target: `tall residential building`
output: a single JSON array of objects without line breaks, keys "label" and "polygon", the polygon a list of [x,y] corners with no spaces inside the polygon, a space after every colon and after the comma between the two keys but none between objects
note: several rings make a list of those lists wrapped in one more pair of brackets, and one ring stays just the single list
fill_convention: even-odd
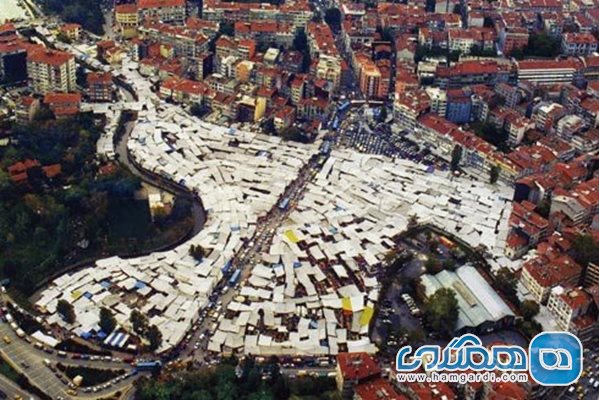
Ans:
[{"label": "tall residential building", "polygon": [[90,72],[87,76],[87,86],[88,84],[87,94],[89,97],[90,101],[99,102],[109,102],[112,100],[113,92],[113,88],[112,75],[108,72],[103,73],[97,72]]},{"label": "tall residential building", "polygon": [[139,23],[139,17],[137,8],[136,4],[120,4],[115,7],[115,18],[116,24],[119,29],[122,36],[126,38],[130,38],[136,36]]},{"label": "tall residential building", "polygon": [[75,59],[73,55],[66,52],[56,51],[44,49],[40,49],[29,53],[27,59],[27,68],[30,81],[32,86],[35,91],[43,94],[50,92],[70,92],[76,90],[76,68]]},{"label": "tall residential building", "polygon": [[138,13],[140,20],[152,20],[167,23],[184,24],[186,17],[186,0],[138,0],[137,7],[138,5]]}]

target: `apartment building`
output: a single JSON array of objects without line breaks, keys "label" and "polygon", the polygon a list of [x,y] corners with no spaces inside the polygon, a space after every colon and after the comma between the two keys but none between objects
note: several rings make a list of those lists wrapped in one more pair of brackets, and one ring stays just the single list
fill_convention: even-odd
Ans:
[{"label": "apartment building", "polygon": [[66,52],[44,49],[34,50],[28,53],[27,60],[27,69],[30,81],[34,91],[43,94],[50,92],[68,92],[76,90],[76,67],[74,55]]},{"label": "apartment building", "polygon": [[562,53],[571,56],[587,56],[597,51],[597,39],[591,33],[564,33],[562,37],[561,47]]},{"label": "apartment building", "polygon": [[90,101],[95,102],[109,102],[113,100],[113,94],[114,88],[111,74],[107,72],[103,73],[99,72],[90,72],[87,76],[87,95]]},{"label": "apartment building", "polygon": [[577,318],[581,317],[587,313],[593,301],[590,295],[581,288],[565,288],[561,286],[556,286],[551,291],[547,304],[547,308],[554,318],[560,330],[567,331],[571,330],[573,321]]},{"label": "apartment building", "polygon": [[532,296],[537,302],[545,304],[548,301],[552,288],[561,285],[577,286],[583,269],[570,257],[566,255],[562,255],[552,259],[545,256],[540,256],[526,262],[523,266],[520,281],[529,291]]},{"label": "apartment building", "polygon": [[529,81],[544,84],[569,83],[579,78],[583,69],[583,63],[579,60],[570,58],[570,59],[556,61],[554,60],[525,60],[516,62],[516,72],[518,82]]},{"label": "apartment building", "polygon": [[141,20],[149,20],[159,22],[179,24],[184,24],[186,17],[186,0],[138,0],[137,6],[139,18]]},{"label": "apartment building", "polygon": [[139,25],[139,16],[137,6],[136,4],[120,4],[115,7],[115,19],[116,25],[119,30],[121,35],[125,38],[131,38],[137,36],[137,29]]}]

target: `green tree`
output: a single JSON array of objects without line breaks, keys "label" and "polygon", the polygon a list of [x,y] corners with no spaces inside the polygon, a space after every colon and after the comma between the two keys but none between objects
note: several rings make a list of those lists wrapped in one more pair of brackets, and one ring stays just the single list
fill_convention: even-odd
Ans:
[{"label": "green tree", "polygon": [[106,307],[101,307],[99,316],[100,318],[99,325],[103,332],[107,334],[111,333],[116,327],[117,323],[115,318],[112,312]]},{"label": "green tree", "polygon": [[325,21],[332,29],[336,30],[340,29],[342,16],[340,10],[337,8],[330,8],[326,10],[325,15]]},{"label": "green tree", "polygon": [[550,213],[551,205],[551,201],[550,197],[545,199],[541,200],[537,205],[535,209],[536,212],[540,215],[545,218],[548,218]]},{"label": "green tree", "polygon": [[263,129],[265,133],[269,135],[273,135],[276,134],[276,130],[273,118],[267,118],[263,125]]},{"label": "green tree", "polygon": [[147,337],[150,344],[149,346],[150,350],[155,351],[162,345],[162,334],[158,327],[155,325],[151,325],[148,329],[147,333]]},{"label": "green tree", "polygon": [[494,185],[497,181],[499,177],[499,174],[500,170],[498,166],[494,165],[493,165],[490,170],[489,182]]},{"label": "green tree", "polygon": [[591,263],[599,265],[599,245],[594,239],[591,235],[584,234],[586,235],[579,235],[573,240],[572,247],[572,253],[574,260],[582,266],[585,267]]},{"label": "green tree", "polygon": [[148,320],[146,316],[137,310],[133,310],[130,315],[130,320],[133,329],[137,334],[144,335],[148,328]]},{"label": "green tree", "polygon": [[425,261],[424,266],[428,274],[435,274],[439,272],[440,272],[440,266],[438,261],[436,258],[429,256],[429,258]]},{"label": "green tree", "polygon": [[458,170],[459,166],[459,165],[461,161],[463,150],[461,146],[456,144],[453,149],[452,152],[451,157],[451,161],[450,166],[452,171],[454,171]]},{"label": "green tree", "polygon": [[497,273],[495,277],[495,285],[511,302],[518,303],[516,292],[517,279],[513,272],[507,267],[502,267]]},{"label": "green tree", "polygon": [[196,261],[201,262],[205,256],[205,252],[204,248],[200,245],[191,245],[189,249],[189,253]]},{"label": "green tree", "polygon": [[57,309],[56,307],[57,312],[61,315],[65,322],[71,324],[75,322],[76,318],[73,305],[71,304],[67,301],[63,299],[60,299],[57,303]]},{"label": "green tree", "polygon": [[388,116],[387,108],[385,107],[381,107],[381,110],[378,117],[378,121],[382,123],[383,122],[385,122]]},{"label": "green tree", "polygon": [[311,58],[309,49],[307,36],[303,27],[296,30],[292,46],[293,50],[295,50],[302,53],[303,57],[301,72],[308,72],[311,62]]},{"label": "green tree", "polygon": [[426,302],[424,306],[424,318],[427,324],[436,332],[440,333],[441,335],[448,336],[452,334],[456,325],[458,317],[458,304],[455,293],[452,289],[446,288],[441,288],[436,291]]},{"label": "green tree", "polygon": [[554,38],[550,36],[545,32],[541,32],[539,33],[532,33],[529,37],[528,45],[523,49],[523,55],[530,57],[532,56],[536,57],[555,58],[560,54],[561,48],[561,42],[559,38]]},{"label": "green tree", "polygon": [[235,35],[234,24],[230,22],[220,22],[219,31],[221,35],[231,36],[231,37]]},{"label": "green tree", "polygon": [[294,126],[282,130],[280,135],[283,139],[302,143],[307,143],[309,142],[309,138],[305,135],[303,133],[300,129]]},{"label": "green tree", "polygon": [[532,320],[539,312],[540,308],[538,303],[532,300],[525,300],[521,303],[520,307],[520,311],[524,319],[528,321]]}]

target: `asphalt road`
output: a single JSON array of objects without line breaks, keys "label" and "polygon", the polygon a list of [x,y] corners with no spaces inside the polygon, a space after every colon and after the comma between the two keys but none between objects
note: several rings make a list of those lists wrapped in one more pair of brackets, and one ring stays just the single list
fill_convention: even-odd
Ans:
[{"label": "asphalt road", "polygon": [[36,399],[37,400],[38,398],[25,391],[21,389],[13,382],[7,378],[0,374],[0,390],[6,394],[6,399],[12,399],[20,397],[26,400]]},{"label": "asphalt road", "polygon": [[[104,361],[77,360],[58,357],[56,353],[50,354],[40,350],[24,340],[19,339],[7,323],[0,323],[0,351],[16,365],[16,369],[29,378],[31,382],[43,390],[54,399],[61,397],[66,398],[95,398],[99,396],[106,396],[117,391],[123,391],[132,384],[135,377],[130,377],[96,393],[84,393],[80,390],[76,397],[69,396],[67,392],[68,388],[50,368],[43,363],[46,358],[54,367],[58,361],[66,365],[84,366],[101,369],[123,369],[130,372],[132,368],[129,364]],[[10,343],[5,342],[4,337],[8,338]]]},{"label": "asphalt road", "polygon": [[199,199],[171,181],[148,172],[137,166],[130,158],[128,152],[127,145],[131,132],[135,126],[135,121],[131,121],[126,124],[124,134],[117,144],[115,149],[119,162],[125,166],[136,176],[143,180],[144,182],[161,190],[166,191],[174,195],[188,196],[192,198],[192,214],[194,222],[192,233],[194,235],[202,230],[206,219],[205,211]]}]

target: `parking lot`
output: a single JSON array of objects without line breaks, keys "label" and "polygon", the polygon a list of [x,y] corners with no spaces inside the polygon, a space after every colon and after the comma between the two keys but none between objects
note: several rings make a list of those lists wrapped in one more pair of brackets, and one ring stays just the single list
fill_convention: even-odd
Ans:
[{"label": "parking lot", "polygon": [[599,399],[599,339],[595,339],[590,343],[585,344],[584,349],[583,371],[578,383],[572,385],[565,390],[561,398],[569,400],[580,399]]},{"label": "parking lot", "polygon": [[447,170],[449,166],[447,162],[435,156],[426,148],[419,145],[406,137],[402,132],[394,133],[388,123],[372,121],[368,122],[363,122],[369,119],[365,116],[368,114],[366,106],[361,108],[350,110],[347,116],[347,122],[340,131],[340,145],[351,148],[364,153],[379,155],[383,155],[392,158],[396,158],[407,159],[427,165],[433,166],[438,169],[443,170]]}]

